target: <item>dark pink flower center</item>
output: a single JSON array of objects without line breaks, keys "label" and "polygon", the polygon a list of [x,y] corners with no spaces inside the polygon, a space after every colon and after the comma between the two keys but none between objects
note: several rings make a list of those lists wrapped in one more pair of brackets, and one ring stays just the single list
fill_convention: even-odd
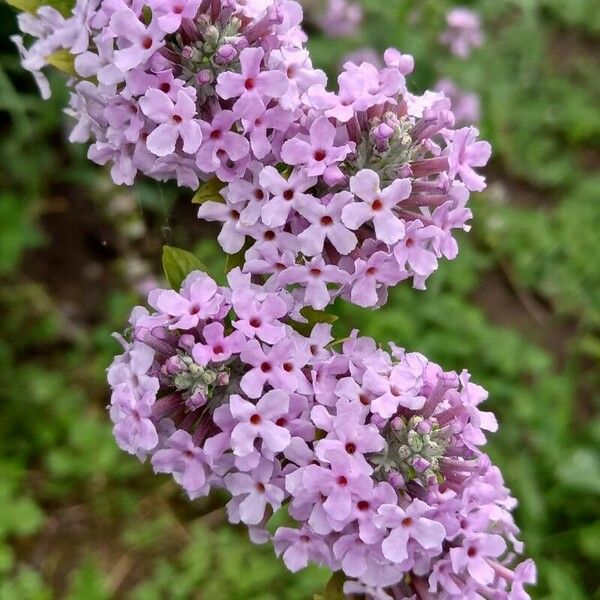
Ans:
[{"label": "dark pink flower center", "polygon": [[314,153],[314,159],[319,162],[323,161],[326,158],[327,154],[325,150],[316,150]]},{"label": "dark pink flower center", "polygon": [[261,423],[261,417],[259,414],[255,414],[250,417],[250,423],[254,425],[257,425]]}]

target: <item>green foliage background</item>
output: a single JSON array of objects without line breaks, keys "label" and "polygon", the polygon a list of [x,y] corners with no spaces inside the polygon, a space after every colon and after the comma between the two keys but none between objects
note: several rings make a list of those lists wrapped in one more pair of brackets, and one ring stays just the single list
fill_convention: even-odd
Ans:
[{"label": "green foliage background", "polygon": [[[367,16],[362,32],[348,40],[330,40],[311,30],[314,60],[333,74],[345,52],[369,45],[380,51],[392,44],[416,56],[415,91],[423,91],[443,73],[481,96],[483,109],[482,133],[495,146],[488,193],[476,200],[473,232],[462,240],[460,259],[439,269],[425,294],[403,287],[392,294],[388,307],[375,313],[338,305],[340,332],[359,325],[364,333],[424,352],[450,369],[467,367],[491,393],[490,405],[502,423],[490,449],[520,501],[517,517],[529,552],[538,562],[542,576],[534,598],[558,600],[600,599],[600,419],[599,415],[600,283],[598,236],[600,229],[600,7],[592,0],[475,0],[469,3],[484,15],[487,43],[466,63],[449,57],[437,42],[449,2],[438,0],[362,0]],[[0,5],[0,462],[0,600],[208,599],[215,600],[306,600],[325,585],[329,574],[316,568],[291,577],[266,547],[251,547],[243,532],[226,525],[217,499],[187,503],[168,479],[151,475],[150,468],[119,452],[113,444],[106,412],[104,370],[117,348],[109,332],[121,328],[131,305],[140,300],[124,276],[130,251],[150,261],[158,274],[163,242],[188,247],[194,241],[198,256],[215,272],[223,266],[209,230],[196,225],[189,197],[168,186],[143,182],[133,191],[114,190],[104,171],[87,163],[84,150],[64,142],[68,125],[61,111],[67,96],[59,74],[53,76],[55,93],[51,102],[42,103],[7,37],[16,30],[13,10]],[[134,199],[134,210],[123,217],[110,212],[111,201],[120,194]],[[129,228],[144,230],[133,242],[124,243]]]}]

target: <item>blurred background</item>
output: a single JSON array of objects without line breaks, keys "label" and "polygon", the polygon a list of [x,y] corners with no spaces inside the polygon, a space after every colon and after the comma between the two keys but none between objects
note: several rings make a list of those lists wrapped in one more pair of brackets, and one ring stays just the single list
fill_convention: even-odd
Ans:
[{"label": "blurred background", "polygon": [[[497,412],[502,428],[492,439],[491,453],[520,502],[517,516],[529,554],[538,562],[541,579],[534,598],[560,600],[600,599],[600,265],[598,248],[600,218],[600,6],[596,0],[483,0],[463,3],[481,16],[483,35],[466,54],[447,37],[447,14],[457,3],[435,0],[305,0],[314,62],[334,76],[344,56],[377,58],[391,44],[415,56],[414,93],[440,86],[456,96],[466,120],[479,120],[482,134],[495,148],[487,192],[474,200],[474,230],[462,238],[459,259],[443,263],[424,294],[401,285],[384,309],[372,312],[339,305],[341,330],[360,325],[364,333],[423,352],[449,369],[467,368],[491,393],[488,408]],[[120,452],[112,441],[104,373],[118,346],[109,333],[122,328],[131,307],[160,276],[160,252],[164,242],[192,249],[216,272],[223,258],[214,241],[214,230],[197,223],[190,192],[143,180],[132,189],[114,188],[106,171],[86,161],[84,148],[66,143],[70,120],[61,112],[68,98],[61,74],[52,74],[53,99],[43,103],[8,38],[16,31],[15,12],[2,3],[0,19],[0,600],[102,600],[110,598],[133,600],[308,600],[326,584],[329,574],[317,568],[290,576],[268,548],[251,546],[244,533],[227,525],[217,500],[186,501],[167,477],[152,476],[151,468]]]}]

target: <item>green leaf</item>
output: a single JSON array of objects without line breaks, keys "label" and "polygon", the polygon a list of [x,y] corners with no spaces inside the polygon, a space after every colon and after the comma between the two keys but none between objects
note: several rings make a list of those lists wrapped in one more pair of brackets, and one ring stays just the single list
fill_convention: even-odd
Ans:
[{"label": "green leaf", "polygon": [[78,76],[74,66],[74,56],[67,50],[59,50],[46,59],[49,64],[61,71],[72,76]]},{"label": "green leaf", "polygon": [[162,259],[164,272],[169,282],[173,289],[179,290],[182,283],[189,274],[196,270],[207,271],[205,265],[193,254],[187,251],[177,248],[169,246],[164,246]]},{"label": "green leaf", "polygon": [[51,6],[57,10],[65,16],[70,15],[74,6],[75,2],[74,0],[6,0],[7,4],[21,11],[32,13],[34,13],[42,6]]},{"label": "green leaf", "polygon": [[199,189],[192,199],[192,203],[200,205],[207,201],[211,201],[223,203],[224,199],[219,192],[224,188],[226,184],[215,177],[214,177],[203,184]]},{"label": "green leaf", "polygon": [[333,573],[323,593],[314,595],[314,600],[344,600],[343,586],[346,579],[344,573],[340,571]]},{"label": "green leaf", "polygon": [[244,263],[245,259],[245,255],[251,244],[247,242],[241,250],[235,254],[227,255],[225,267],[225,272],[226,274],[238,267],[242,267]]},{"label": "green leaf", "polygon": [[328,312],[314,309],[310,307],[305,307],[300,311],[301,315],[307,319],[307,323],[291,322],[290,325],[302,335],[309,336],[312,330],[317,323],[327,323],[331,324],[337,321],[339,318],[338,316]]},{"label": "green leaf", "polygon": [[320,310],[316,310],[310,307],[305,307],[300,311],[301,315],[307,319],[309,325],[313,326],[318,323],[326,323],[331,324],[337,321],[339,317],[331,313],[324,311]]}]

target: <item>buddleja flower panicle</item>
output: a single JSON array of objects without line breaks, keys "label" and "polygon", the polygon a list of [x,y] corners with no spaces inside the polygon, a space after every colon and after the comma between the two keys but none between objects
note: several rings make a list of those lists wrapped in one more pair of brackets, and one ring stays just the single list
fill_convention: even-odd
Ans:
[{"label": "buddleja flower panicle", "polygon": [[107,373],[112,390],[111,411],[116,439],[125,451],[149,458],[156,472],[170,473],[192,499],[208,494],[212,488],[224,488],[232,495],[226,509],[231,522],[247,524],[254,540],[268,541],[267,521],[285,505],[294,526],[279,528],[272,537],[275,549],[293,572],[316,562],[344,572],[349,579],[348,594],[360,589],[374,597],[407,597],[529,599],[522,586],[536,579],[532,562],[514,563],[522,548],[511,512],[516,503],[505,486],[500,473],[483,450],[488,432],[498,429],[493,415],[478,408],[488,395],[467,373],[446,372],[422,355],[392,346],[390,353],[355,331],[336,351],[329,325],[317,324],[308,337],[292,329],[289,308],[294,303],[286,292],[265,292],[237,270],[230,274],[230,287],[220,287],[207,275],[194,271],[178,291],[157,289],[148,295],[152,312],[138,306],[132,313],[130,339]]}]

